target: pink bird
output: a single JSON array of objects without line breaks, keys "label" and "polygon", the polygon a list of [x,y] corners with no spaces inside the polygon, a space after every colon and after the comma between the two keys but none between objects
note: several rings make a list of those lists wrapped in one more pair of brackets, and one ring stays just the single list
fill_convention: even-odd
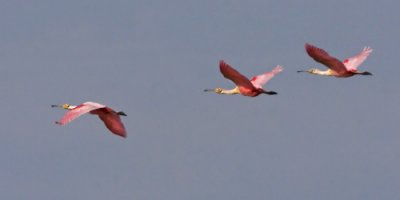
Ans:
[{"label": "pink bird", "polygon": [[284,69],[279,65],[278,65],[270,72],[265,73],[254,77],[250,80],[241,74],[229,65],[222,60],[221,59],[219,66],[220,66],[220,70],[224,77],[232,81],[236,84],[235,88],[228,90],[220,88],[210,89],[205,89],[204,92],[214,92],[218,94],[226,94],[230,95],[237,94],[241,94],[245,96],[255,97],[261,94],[275,95],[277,93],[273,91],[266,91],[261,87],[265,84],[277,74]]},{"label": "pink bird", "polygon": [[329,69],[325,71],[322,71],[318,69],[313,68],[306,71],[297,71],[300,72],[307,72],[311,74],[340,77],[350,77],[354,75],[372,75],[371,73],[366,71],[364,72],[360,72],[356,69],[363,63],[373,50],[369,47],[365,47],[359,54],[353,57],[347,59],[342,62],[336,58],[331,56],[324,50],[314,46],[306,43],[305,46],[306,51],[310,57],[311,57],[316,61],[328,67]]},{"label": "pink bird", "polygon": [[105,126],[113,133],[117,135],[125,138],[127,135],[125,128],[122,122],[121,123],[120,115],[125,116],[127,115],[122,111],[116,112],[110,108],[104,105],[98,103],[92,102],[86,102],[77,106],[69,105],[71,104],[55,105],[50,106],[53,107],[60,107],[69,110],[63,117],[63,118],[56,122],[56,124],[65,125],[84,114],[88,113],[98,115],[100,119],[104,122]]}]

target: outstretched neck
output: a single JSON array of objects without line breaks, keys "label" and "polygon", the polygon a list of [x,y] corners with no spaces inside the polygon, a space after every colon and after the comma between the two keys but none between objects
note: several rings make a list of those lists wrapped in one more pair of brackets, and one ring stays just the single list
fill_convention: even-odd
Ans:
[{"label": "outstretched neck", "polygon": [[319,70],[320,69],[316,69],[314,70],[312,71],[314,72],[310,72],[313,74],[325,76],[331,76],[333,75],[331,70],[329,69],[325,71]]},{"label": "outstretched neck", "polygon": [[238,87],[235,87],[235,88],[228,90],[224,89],[219,93],[221,94],[225,94],[230,95],[239,94],[240,92]]},{"label": "outstretched neck", "polygon": [[66,109],[70,110],[74,109],[78,106],[71,105]]}]

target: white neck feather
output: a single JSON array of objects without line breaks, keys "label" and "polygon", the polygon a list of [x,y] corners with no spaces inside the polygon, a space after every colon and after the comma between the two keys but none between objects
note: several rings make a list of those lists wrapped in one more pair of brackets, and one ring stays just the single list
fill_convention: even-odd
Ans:
[{"label": "white neck feather", "polygon": [[324,76],[331,76],[332,75],[332,71],[329,69],[325,71],[324,71],[317,69],[314,71],[314,74],[316,74]]},{"label": "white neck feather", "polygon": [[239,93],[239,88],[237,87],[234,88],[229,90],[222,90],[221,94],[226,94],[230,95],[239,94],[240,92]]},{"label": "white neck feather", "polygon": [[71,110],[77,107],[78,106],[70,105],[68,108],[68,110]]}]

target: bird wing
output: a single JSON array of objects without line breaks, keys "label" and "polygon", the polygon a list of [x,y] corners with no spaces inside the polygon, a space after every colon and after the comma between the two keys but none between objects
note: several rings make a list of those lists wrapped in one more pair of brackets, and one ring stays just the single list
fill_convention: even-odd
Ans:
[{"label": "bird wing", "polygon": [[68,123],[84,114],[97,109],[107,107],[104,105],[93,102],[86,102],[79,105],[75,108],[67,112],[57,123],[61,125],[63,125],[68,124]]},{"label": "bird wing", "polygon": [[224,77],[232,81],[239,87],[243,87],[251,89],[255,87],[253,85],[250,81],[250,80],[243,75],[241,74],[229,65],[222,60],[220,62],[220,70]]},{"label": "bird wing", "polygon": [[314,46],[306,43],[305,46],[305,48],[309,56],[313,58],[316,61],[326,66],[332,70],[338,73],[345,73],[347,70],[345,66],[341,61],[336,58],[331,56],[325,51],[324,50]]},{"label": "bird wing", "polygon": [[343,63],[348,70],[357,70],[358,66],[359,66],[363,63],[373,50],[372,48],[368,47],[364,47],[364,49],[357,55],[353,57],[347,59],[343,61]]},{"label": "bird wing", "polygon": [[96,110],[96,114],[98,114],[99,118],[103,121],[106,127],[113,133],[117,135],[125,138],[127,135],[125,128],[120,118],[120,117],[115,111],[108,107],[106,107]]},{"label": "bird wing", "polygon": [[275,76],[275,75],[279,73],[283,70],[282,66],[278,65],[270,72],[269,72],[255,76],[250,80],[254,87],[258,88],[262,88],[262,86]]}]

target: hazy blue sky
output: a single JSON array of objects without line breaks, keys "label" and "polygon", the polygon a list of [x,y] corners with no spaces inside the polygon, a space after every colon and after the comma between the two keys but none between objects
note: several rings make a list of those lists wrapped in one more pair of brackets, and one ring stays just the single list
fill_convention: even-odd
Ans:
[{"label": "hazy blue sky", "polygon": [[[193,200],[216,199],[221,200],[266,199],[293,200],[353,200],[400,199],[400,95],[399,36],[400,4],[396,1],[383,0],[347,1],[293,0],[289,1],[241,0],[166,1],[162,0],[73,0],[65,1],[43,0],[3,0],[0,5],[0,90],[2,109],[0,132],[0,199],[15,200],[127,199],[132,200]],[[307,41],[342,59],[357,55],[366,44],[375,49],[360,69],[372,72],[373,76],[343,79],[297,74],[297,70],[313,67],[324,68],[308,57],[303,48]],[[279,63],[286,69],[268,83],[267,89],[277,91],[280,95],[251,98],[239,96],[225,96],[202,92],[204,88],[217,87],[231,88],[233,84],[219,73],[218,62],[222,58],[244,74],[250,76],[270,70]],[[50,108],[51,104],[71,103],[78,104],[88,100],[102,103],[128,114],[123,120],[128,132],[127,140],[110,134],[96,116],[84,116],[63,128],[53,124],[66,112]]]}]

